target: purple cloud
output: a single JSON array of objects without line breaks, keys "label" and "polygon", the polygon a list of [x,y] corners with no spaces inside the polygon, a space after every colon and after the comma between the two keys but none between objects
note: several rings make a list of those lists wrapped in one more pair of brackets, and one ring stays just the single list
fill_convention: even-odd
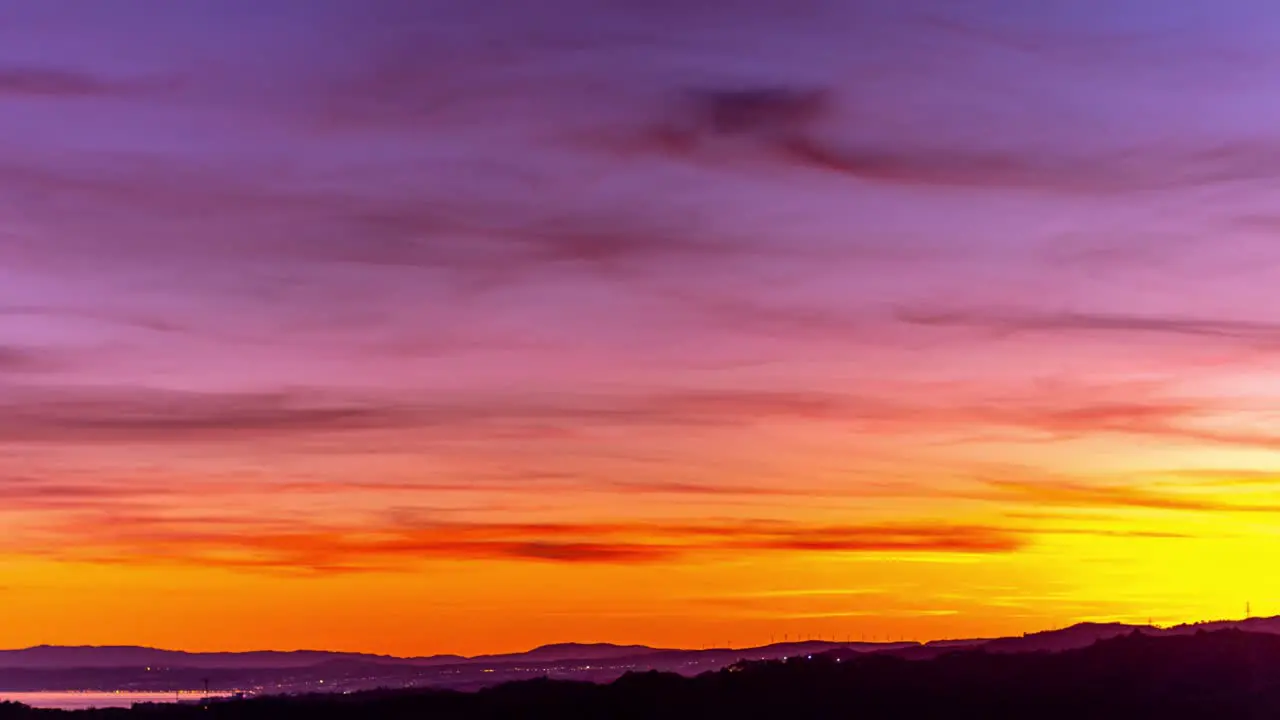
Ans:
[{"label": "purple cloud", "polygon": [[124,91],[126,87],[91,75],[68,70],[31,67],[0,67],[0,98],[63,98],[68,99],[110,96]]}]

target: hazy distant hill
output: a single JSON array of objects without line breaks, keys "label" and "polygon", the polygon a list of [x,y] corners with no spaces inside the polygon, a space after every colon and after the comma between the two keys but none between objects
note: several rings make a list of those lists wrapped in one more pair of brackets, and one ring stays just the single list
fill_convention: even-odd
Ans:
[{"label": "hazy distant hill", "polygon": [[446,664],[465,660],[459,656],[439,656],[427,658],[401,658],[368,654],[315,651],[264,651],[233,653],[194,653],[127,646],[96,647],[39,646],[20,650],[0,650],[0,669],[15,668],[28,670],[43,669],[75,669],[141,667],[145,666],[220,669],[271,669],[304,667],[339,660],[385,663],[433,663]]},{"label": "hazy distant hill", "polygon": [[549,662],[572,660],[596,660],[638,656],[652,653],[665,652],[665,650],[641,645],[617,645],[605,643],[586,644],[582,643],[561,643],[542,646],[527,652],[519,653],[478,656],[469,660],[476,662]]},{"label": "hazy distant hill", "polygon": [[424,666],[473,663],[552,662],[571,660],[593,660],[637,656],[665,651],[641,645],[585,644],[565,643],[538,647],[528,652],[467,657],[456,655],[440,655],[424,657],[400,657],[369,654],[320,651],[273,651],[197,653],[128,646],[41,646],[16,650],[0,650],[0,669],[19,668],[27,670],[158,667],[224,669],[276,669],[309,667],[332,662],[354,662]]},{"label": "hazy distant hill", "polygon": [[585,644],[569,643],[549,645],[521,653],[466,657],[452,655],[406,658],[367,654],[316,651],[220,653],[193,653],[137,647],[63,647],[45,646],[0,652],[0,691],[97,689],[166,691],[203,687],[206,679],[214,689],[258,688],[265,692],[353,691],[377,687],[438,687],[475,689],[517,679],[544,676],[606,683],[628,672],[653,670],[691,676],[747,661],[801,658],[835,652],[841,659],[875,655],[925,661],[961,652],[978,651],[990,655],[1068,651],[1089,647],[1098,642],[1137,633],[1148,636],[1175,637],[1193,635],[1202,630],[1242,629],[1257,633],[1280,634],[1280,618],[1257,618],[1160,628],[1113,623],[1083,623],[1066,628],[1008,638],[947,640],[925,643],[841,643],[814,641],[774,644],[758,648],[662,649],[639,645]]}]

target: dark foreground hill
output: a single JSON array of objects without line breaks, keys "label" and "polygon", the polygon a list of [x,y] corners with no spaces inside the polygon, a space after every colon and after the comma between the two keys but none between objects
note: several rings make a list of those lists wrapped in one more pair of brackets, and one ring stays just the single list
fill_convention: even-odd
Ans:
[{"label": "dark foreground hill", "polygon": [[[542,680],[510,683],[471,694],[448,691],[394,691],[221,702],[205,706],[142,706],[127,710],[76,713],[76,720],[354,720],[373,717],[385,720],[487,720],[501,718],[558,719],[681,720],[812,718],[968,718],[1103,719],[1280,718],[1280,636],[1227,630],[1176,636],[1122,635],[1085,648],[1058,652],[1006,653],[964,649],[927,660],[910,660],[883,653],[841,655],[837,652],[800,659],[747,663],[691,678],[659,673],[629,674],[609,685]],[[0,720],[58,720],[60,713],[0,705]]]}]

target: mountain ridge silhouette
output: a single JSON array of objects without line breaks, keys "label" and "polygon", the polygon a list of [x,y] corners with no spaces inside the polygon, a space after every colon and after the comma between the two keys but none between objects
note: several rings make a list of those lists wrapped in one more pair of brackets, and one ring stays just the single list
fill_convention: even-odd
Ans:
[{"label": "mountain ridge silhouette", "polygon": [[839,648],[864,652],[885,652],[906,657],[929,657],[958,649],[981,649],[992,654],[1067,650],[1086,647],[1096,642],[1136,632],[1155,636],[1182,635],[1203,631],[1237,629],[1280,635],[1280,616],[1200,622],[1166,627],[1120,623],[1081,622],[1067,627],[1008,637],[890,642],[845,642],[810,640],[743,648],[686,649],[604,643],[550,643],[522,652],[468,656],[449,654],[406,657],[369,653],[315,650],[265,650],[234,652],[195,652],[126,645],[92,646],[43,645],[0,651],[0,669],[49,670],[98,669],[152,666],[198,669],[282,669],[313,666],[340,661],[423,667],[453,664],[587,661],[687,655],[754,655],[817,654]]}]

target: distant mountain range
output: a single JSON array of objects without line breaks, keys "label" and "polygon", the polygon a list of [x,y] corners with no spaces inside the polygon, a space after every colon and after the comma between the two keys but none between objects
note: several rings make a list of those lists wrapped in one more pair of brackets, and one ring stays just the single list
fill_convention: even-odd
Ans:
[{"label": "distant mountain range", "polygon": [[[0,651],[0,669],[60,669],[131,668],[150,666],[161,667],[247,669],[268,669],[304,667],[342,660],[367,662],[414,663],[433,661],[437,658],[412,659],[368,654],[316,651],[279,651],[195,653],[129,646],[46,646]],[[442,656],[440,662],[458,662],[466,658]]]},{"label": "distant mountain range", "polygon": [[1232,629],[1280,635],[1280,617],[1202,623],[1165,628],[1117,623],[1083,623],[1064,628],[1015,637],[890,643],[845,643],[814,641],[774,644],[757,648],[688,650],[631,645],[565,643],[539,647],[528,652],[470,657],[452,655],[406,657],[307,650],[224,653],[196,653],[127,646],[105,647],[42,646],[16,650],[0,650],[0,691],[94,689],[167,690],[200,688],[207,679],[214,688],[275,692],[358,689],[377,687],[444,687],[477,688],[523,677],[542,676],[607,682],[629,671],[658,670],[690,675],[726,667],[742,660],[767,660],[833,652],[851,656],[880,653],[921,661],[968,649],[997,654],[1065,651],[1088,647],[1099,641],[1137,633],[1149,636],[1183,636],[1205,631]]},{"label": "distant mountain range", "polygon": [[693,654],[712,652],[739,652],[745,655],[789,653],[795,655],[845,648],[858,651],[942,650],[980,647],[988,652],[1011,653],[1064,650],[1085,647],[1098,641],[1137,632],[1150,635],[1185,635],[1201,631],[1231,629],[1280,634],[1280,616],[1267,618],[1207,622],[1163,628],[1154,626],[1117,623],[1081,623],[1065,628],[1012,637],[889,643],[816,641],[781,643],[746,649],[689,650],[632,645],[564,643],[541,646],[527,652],[473,656],[445,655],[410,657],[310,650],[194,653],[133,646],[43,646],[14,650],[0,650],[0,669],[71,669],[143,667],[147,666],[220,669],[265,669],[298,668],[343,661],[352,662],[422,666],[449,665],[473,663],[551,662],[637,658],[650,655]]},{"label": "distant mountain range", "polygon": [[586,644],[567,643],[543,646],[527,652],[469,657],[454,655],[440,655],[421,657],[400,657],[372,654],[307,650],[197,653],[132,646],[40,646],[16,650],[0,650],[0,669],[50,670],[155,667],[206,669],[277,669],[309,667],[333,662],[353,662],[394,665],[428,666],[473,663],[540,662],[602,659],[658,653],[665,650],[638,645]]}]

